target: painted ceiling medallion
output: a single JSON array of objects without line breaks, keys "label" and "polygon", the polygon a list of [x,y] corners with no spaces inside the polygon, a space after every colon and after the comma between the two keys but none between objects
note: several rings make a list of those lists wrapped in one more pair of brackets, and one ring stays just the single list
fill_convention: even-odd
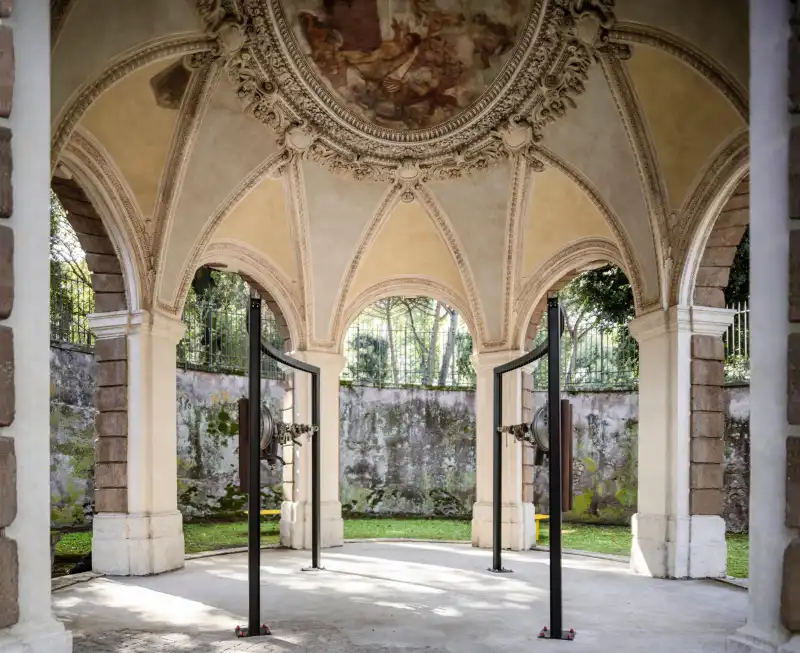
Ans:
[{"label": "painted ceiling medallion", "polygon": [[[611,47],[606,38],[613,23],[612,0],[196,0],[209,33],[217,39],[218,49],[211,56],[221,56],[246,110],[276,130],[290,154],[308,157],[360,178],[384,179],[396,177],[398,169],[416,168],[421,179],[457,177],[519,152],[536,162],[535,147],[546,125],[564,114],[584,88],[591,63],[601,50]],[[195,57],[194,66],[206,58]]]}]

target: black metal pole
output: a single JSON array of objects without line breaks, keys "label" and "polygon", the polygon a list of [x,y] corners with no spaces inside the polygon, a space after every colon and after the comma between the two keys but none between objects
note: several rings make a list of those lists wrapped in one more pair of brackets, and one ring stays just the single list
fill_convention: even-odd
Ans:
[{"label": "black metal pole", "polygon": [[312,471],[311,487],[312,499],[312,569],[320,569],[321,539],[321,442],[320,419],[320,373],[311,373],[311,424],[318,428],[312,435],[312,459],[311,463]]},{"label": "black metal pole", "polygon": [[560,387],[560,323],[561,317],[559,297],[548,297],[548,404],[549,450],[550,574],[550,639],[562,639],[562,581],[561,568],[562,546],[562,483],[560,407],[561,392]]},{"label": "black metal pole", "polygon": [[262,300],[258,294],[252,293],[250,299],[249,322],[249,471],[248,506],[248,561],[249,603],[248,636],[255,636],[261,633],[260,620],[260,457],[261,423],[261,314]]},{"label": "black metal pole", "polygon": [[502,384],[503,376],[501,372],[495,371],[493,375],[493,428],[492,432],[493,450],[493,564],[491,571],[497,573],[508,571],[503,569],[501,553],[502,545],[502,435],[498,430],[502,425],[502,409],[503,401]]}]

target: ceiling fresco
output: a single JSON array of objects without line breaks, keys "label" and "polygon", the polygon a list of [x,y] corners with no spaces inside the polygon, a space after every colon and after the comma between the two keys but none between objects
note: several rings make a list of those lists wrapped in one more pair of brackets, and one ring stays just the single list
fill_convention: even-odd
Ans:
[{"label": "ceiling fresco", "polygon": [[476,101],[496,77],[506,62],[528,17],[530,0],[294,0],[283,5],[299,45],[318,74],[337,98],[363,119],[392,129],[417,129],[431,127],[445,122]]},{"label": "ceiling fresco", "polygon": [[193,58],[189,65],[198,68],[220,57],[245,111],[274,129],[286,151],[286,159],[300,155],[361,179],[383,180],[401,175],[405,184],[414,179],[449,179],[487,167],[516,153],[526,156],[534,167],[542,167],[535,150],[545,128],[572,109],[602,51],[625,53],[627,47],[609,42],[614,0],[195,0],[209,35],[217,41],[214,48]]}]

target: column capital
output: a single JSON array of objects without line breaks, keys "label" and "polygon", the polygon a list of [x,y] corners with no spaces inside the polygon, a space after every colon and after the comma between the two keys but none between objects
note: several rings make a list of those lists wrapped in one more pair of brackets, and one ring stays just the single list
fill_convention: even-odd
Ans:
[{"label": "column capital", "polygon": [[101,313],[93,313],[88,315],[87,319],[89,327],[98,340],[113,339],[126,336],[129,330],[131,314],[126,310],[120,311]]},{"label": "column capital", "polygon": [[130,313],[130,324],[128,333],[131,335],[150,335],[154,337],[161,338],[174,342],[176,346],[184,336],[185,332],[185,326],[180,317],[169,315],[164,313],[139,310]]},{"label": "column capital", "polygon": [[520,357],[526,353],[526,350],[516,349],[508,350],[481,352],[471,354],[471,360],[475,369],[478,373],[482,372],[493,371],[494,368]]},{"label": "column capital", "polygon": [[91,314],[87,317],[90,328],[98,340],[111,339],[133,335],[148,334],[174,341],[176,345],[183,338],[185,331],[185,326],[180,318],[170,315],[142,310],[135,311],[121,311]]},{"label": "column capital", "polygon": [[315,366],[320,368],[320,372],[326,374],[333,374],[338,377],[341,373],[346,363],[346,357],[334,351],[314,350],[297,350],[287,354],[298,360]]},{"label": "column capital", "polygon": [[668,333],[682,332],[697,335],[722,336],[733,323],[736,314],[735,310],[729,309],[699,306],[675,305],[666,310],[657,310],[638,317],[628,322],[628,327],[632,336],[640,343]]}]

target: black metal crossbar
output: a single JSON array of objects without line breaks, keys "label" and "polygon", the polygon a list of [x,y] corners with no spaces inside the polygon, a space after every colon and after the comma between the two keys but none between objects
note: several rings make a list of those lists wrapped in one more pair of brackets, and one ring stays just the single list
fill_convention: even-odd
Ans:
[{"label": "black metal crossbar", "polygon": [[560,340],[564,327],[564,316],[558,297],[549,297],[547,318],[548,330],[547,340],[531,351],[516,359],[494,368],[493,471],[493,565],[490,571],[496,573],[507,573],[511,571],[502,567],[502,442],[508,430],[502,426],[502,412],[503,402],[502,379],[504,374],[520,369],[546,355],[548,359],[548,405],[555,408],[548,411],[549,449],[548,454],[549,466],[550,540],[550,627],[541,630],[540,638],[573,640],[575,635],[573,629],[564,634],[562,623],[561,527],[562,509],[562,482],[560,398]]},{"label": "black metal crossbar", "polygon": [[248,538],[248,568],[249,596],[248,629],[244,630],[237,627],[236,636],[245,637],[270,634],[270,629],[260,621],[260,439],[257,435],[261,430],[261,356],[265,355],[282,365],[311,375],[311,415],[310,436],[312,440],[311,482],[312,490],[312,563],[308,570],[320,570],[321,532],[321,520],[320,409],[320,372],[319,368],[291,357],[261,339],[262,299],[254,291],[251,296],[248,322],[249,344],[249,437]]}]

